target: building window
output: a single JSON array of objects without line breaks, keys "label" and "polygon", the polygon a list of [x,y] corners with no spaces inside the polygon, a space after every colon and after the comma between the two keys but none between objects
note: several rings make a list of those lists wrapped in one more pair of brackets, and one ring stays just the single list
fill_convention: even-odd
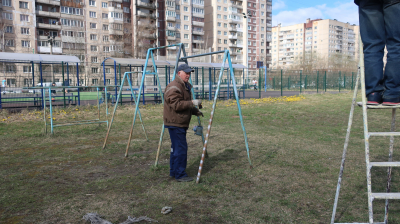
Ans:
[{"label": "building window", "polygon": [[104,19],[108,19],[108,13],[102,13],[102,18]]},{"label": "building window", "polygon": [[97,34],[90,34],[90,40],[97,40]]},{"label": "building window", "polygon": [[184,20],[186,21],[190,20],[188,18],[188,16],[184,16]]},{"label": "building window", "polygon": [[91,51],[96,52],[97,50],[97,46],[95,45],[91,45]]},{"label": "building window", "polygon": [[28,2],[26,2],[20,1],[19,4],[19,8],[28,9]]},{"label": "building window", "polygon": [[184,39],[189,39],[189,35],[188,34],[184,34]]},{"label": "building window", "polygon": [[227,20],[227,15],[224,15],[224,19]]},{"label": "building window", "polygon": [[29,20],[29,16],[28,15],[20,14],[20,20],[21,22],[24,21],[28,22]]},{"label": "building window", "polygon": [[218,27],[221,27],[221,23],[219,21],[217,24]]},{"label": "building window", "polygon": [[24,47],[29,48],[30,46],[30,41],[22,40],[21,42],[21,46]]},{"label": "building window", "polygon": [[103,30],[109,30],[109,26],[107,25],[103,25]]},{"label": "building window", "polygon": [[188,11],[188,7],[184,6],[184,11],[187,12]]},{"label": "building window", "polygon": [[23,72],[26,73],[31,73],[32,71],[31,66],[23,66]]},{"label": "building window", "polygon": [[5,32],[8,33],[13,33],[13,27],[11,26],[6,26],[5,28]]},{"label": "building window", "polygon": [[217,6],[217,10],[220,11],[221,11],[221,6]]},{"label": "building window", "polygon": [[25,35],[29,35],[30,34],[29,29],[30,28],[21,28],[21,34]]},{"label": "building window", "polygon": [[11,6],[11,0],[2,0],[3,7],[4,6],[12,7]]},{"label": "building window", "polygon": [[225,31],[224,30],[224,35],[227,36],[227,32]]},{"label": "building window", "polygon": [[97,57],[91,57],[91,62],[94,63],[98,63]]},{"label": "building window", "polygon": [[224,24],[224,28],[227,28],[227,24],[225,22]]},{"label": "building window", "polygon": [[12,13],[4,12],[3,13],[3,18],[7,19],[8,20],[13,20],[13,16]]},{"label": "building window", "polygon": [[227,40],[225,38],[224,40],[224,44],[227,44]]},{"label": "building window", "polygon": [[97,25],[96,23],[90,23],[90,28],[92,29],[96,29]]},{"label": "building window", "polygon": [[90,18],[96,18],[96,12],[91,11],[89,12]]},{"label": "building window", "polygon": [[13,47],[14,45],[14,39],[6,39],[6,46]]},{"label": "building window", "polygon": [[221,19],[221,14],[217,14],[217,19]]},{"label": "building window", "polygon": [[221,35],[221,31],[219,29],[218,34],[219,35]]},{"label": "building window", "polygon": [[108,3],[106,2],[102,2],[102,8],[107,8],[108,7]]},{"label": "building window", "polygon": [[103,52],[109,52],[109,47],[107,46],[103,46]]},{"label": "building window", "polygon": [[227,12],[227,7],[224,7],[224,11]]},{"label": "building window", "polygon": [[186,30],[190,30],[189,29],[188,25],[184,25],[184,29]]},{"label": "building window", "polygon": [[222,43],[222,39],[218,39],[218,43]]},{"label": "building window", "polygon": [[109,36],[108,35],[104,35],[103,38],[103,42],[108,42],[109,40]]},{"label": "building window", "polygon": [[[105,72],[109,74],[110,72],[111,74],[111,68],[105,68]],[[107,79],[106,78],[106,82],[107,84],[107,80],[108,80],[108,84],[110,84],[110,79]]]},{"label": "building window", "polygon": [[92,6],[96,6],[96,1],[94,0],[89,0],[89,5]]},{"label": "building window", "polygon": [[[93,85],[97,85],[98,83],[98,79],[92,79],[92,83]],[[92,68],[92,73],[98,73],[93,71],[97,71],[94,69],[98,69],[96,68]]]}]

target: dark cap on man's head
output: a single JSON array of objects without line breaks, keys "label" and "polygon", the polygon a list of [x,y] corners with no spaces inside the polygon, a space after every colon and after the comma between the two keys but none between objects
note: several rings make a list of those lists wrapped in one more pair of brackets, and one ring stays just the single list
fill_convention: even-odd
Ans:
[{"label": "dark cap on man's head", "polygon": [[179,64],[177,71],[180,72],[178,71],[183,71],[187,73],[189,73],[195,71],[186,64],[181,64],[180,66]]}]

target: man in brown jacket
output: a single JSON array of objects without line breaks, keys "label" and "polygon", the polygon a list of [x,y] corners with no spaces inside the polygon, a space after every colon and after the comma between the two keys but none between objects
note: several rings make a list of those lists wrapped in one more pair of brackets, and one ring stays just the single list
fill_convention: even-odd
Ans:
[{"label": "man in brown jacket", "polygon": [[192,86],[189,82],[190,75],[193,70],[186,64],[182,64],[177,69],[178,73],[175,79],[166,87],[164,95],[164,108],[163,117],[165,128],[168,128],[170,136],[171,142],[170,167],[170,176],[175,178],[178,182],[185,182],[192,181],[194,178],[189,177],[185,171],[187,163],[187,152],[188,148],[187,146],[186,135],[192,115],[203,116],[199,109],[195,107],[200,105],[202,101],[196,100],[192,100],[191,90]]}]

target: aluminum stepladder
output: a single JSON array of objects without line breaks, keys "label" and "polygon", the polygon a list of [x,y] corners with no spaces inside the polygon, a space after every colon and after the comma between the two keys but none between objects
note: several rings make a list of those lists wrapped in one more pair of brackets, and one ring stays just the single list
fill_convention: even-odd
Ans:
[{"label": "aluminum stepladder", "polygon": [[[360,59],[358,71],[349,118],[347,131],[342,158],[338,181],[333,210],[331,221],[331,224],[334,224],[337,206],[344,169],[345,162],[349,139],[352,125],[354,108],[357,105],[362,107],[363,115],[364,136],[365,146],[366,175],[367,179],[368,202],[369,224],[388,224],[389,204],[389,199],[400,199],[400,193],[390,193],[391,181],[392,167],[400,167],[400,162],[392,162],[394,140],[394,136],[400,136],[400,132],[394,132],[395,128],[395,121],[396,109],[400,107],[400,106],[388,106],[376,105],[378,106],[367,105],[367,102],[365,90],[365,77],[364,58],[361,35],[359,39],[360,47],[359,53],[360,55]],[[369,132],[368,128],[367,109],[391,109],[392,113],[391,128],[390,132]],[[371,162],[369,156],[370,152],[369,147],[369,138],[372,136],[390,136],[389,149],[389,155],[388,162]],[[386,188],[386,192],[382,193],[378,193],[372,192],[371,181],[371,167],[388,167],[388,175]],[[373,222],[373,203],[374,199],[385,199],[385,216],[383,222]],[[358,85],[361,80],[361,84],[362,102],[356,103],[357,92],[358,90]],[[368,224],[366,223],[358,223],[361,224]],[[345,222],[340,224],[346,224]]]}]

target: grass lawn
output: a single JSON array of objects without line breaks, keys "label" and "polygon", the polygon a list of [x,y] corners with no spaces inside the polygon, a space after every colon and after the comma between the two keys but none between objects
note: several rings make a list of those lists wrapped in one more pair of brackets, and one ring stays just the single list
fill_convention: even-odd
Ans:
[{"label": "grass lawn", "polygon": [[[41,111],[26,111],[9,115],[6,110],[0,111],[0,223],[86,223],[82,218],[87,212],[96,212],[112,223],[124,222],[128,217],[147,216],[162,223],[306,223],[329,223],[333,205],[351,101],[352,93],[304,95],[304,99],[297,98],[253,100],[242,100],[242,108],[250,149],[250,154],[254,169],[249,169],[243,136],[235,104],[231,101],[218,102],[208,146],[209,155],[204,164],[200,183],[179,183],[169,177],[169,160],[170,142],[167,130],[163,143],[159,166],[153,167],[155,158],[162,121],[162,105],[141,105],[141,111],[150,141],[146,141],[139,122],[135,129],[128,158],[124,158],[134,107],[119,106],[106,150],[101,150],[106,132],[105,125],[85,125],[56,128],[54,135],[44,135]],[[361,108],[356,108],[355,116],[337,214],[336,222],[368,222],[368,217],[365,163]],[[193,119],[187,134],[189,147],[187,172],[191,177],[197,174],[202,148],[201,139],[191,131],[197,119]],[[56,109],[55,119],[58,123],[75,120],[87,120],[98,116],[95,107]],[[390,110],[375,110],[369,112],[370,131],[387,131],[390,127]],[[371,141],[371,161],[387,161],[389,138],[375,137]],[[373,168],[373,192],[385,192],[386,168]],[[400,202],[391,200],[389,223],[400,223]],[[384,200],[374,200],[375,221],[383,221]],[[394,167],[392,192],[399,192],[399,171]],[[205,116],[202,120],[205,125],[211,113],[211,102],[205,102],[203,111]],[[173,207],[172,213],[165,215],[159,213],[164,205]],[[398,149],[395,144],[394,162],[400,160]]]}]

